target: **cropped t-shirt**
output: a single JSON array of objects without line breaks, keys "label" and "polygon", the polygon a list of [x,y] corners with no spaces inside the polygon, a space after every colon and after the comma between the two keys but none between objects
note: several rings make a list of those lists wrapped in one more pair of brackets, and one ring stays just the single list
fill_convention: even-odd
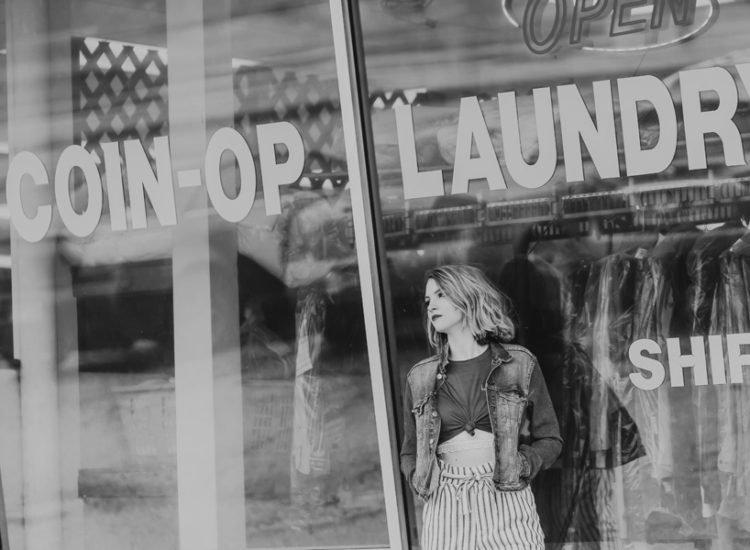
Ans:
[{"label": "cropped t-shirt", "polygon": [[441,420],[441,427],[438,441],[441,443],[450,439],[464,430],[470,433],[477,429],[488,432],[492,431],[486,399],[482,386],[486,380],[491,370],[491,351],[489,347],[483,353],[476,357],[461,361],[449,361],[446,366],[446,377],[437,394],[437,411]]}]

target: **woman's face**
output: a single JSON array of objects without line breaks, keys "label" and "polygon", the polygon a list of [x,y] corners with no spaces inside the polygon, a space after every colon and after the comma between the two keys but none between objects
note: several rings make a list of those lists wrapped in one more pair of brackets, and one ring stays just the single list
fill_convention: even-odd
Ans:
[{"label": "woman's face", "polygon": [[428,279],[425,289],[425,303],[428,319],[436,331],[443,333],[447,333],[454,329],[462,327],[463,321],[463,315],[446,296],[443,291],[433,279]]}]

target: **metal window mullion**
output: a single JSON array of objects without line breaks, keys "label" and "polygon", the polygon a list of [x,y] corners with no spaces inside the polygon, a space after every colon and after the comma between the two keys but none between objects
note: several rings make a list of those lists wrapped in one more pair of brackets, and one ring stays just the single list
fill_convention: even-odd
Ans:
[{"label": "metal window mullion", "polygon": [[379,259],[373,201],[365,185],[368,180],[367,144],[363,120],[367,113],[363,109],[360,92],[365,85],[363,64],[358,61],[354,46],[351,12],[348,0],[330,0],[331,16],[343,129],[352,206],[352,213],[362,296],[379,453],[383,483],[390,547],[399,550],[408,547],[404,503],[400,487],[400,477],[397,458],[396,432],[392,428],[394,424],[387,358],[386,328],[382,290],[385,285],[384,278],[378,269]]}]

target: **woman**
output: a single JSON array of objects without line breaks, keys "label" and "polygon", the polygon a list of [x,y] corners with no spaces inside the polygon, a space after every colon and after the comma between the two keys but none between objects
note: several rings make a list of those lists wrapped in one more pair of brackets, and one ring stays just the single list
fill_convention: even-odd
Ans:
[{"label": "woman", "polygon": [[425,501],[421,539],[422,550],[467,549],[542,549],[544,539],[529,482],[541,469],[549,467],[560,453],[562,442],[550,398],[535,357],[524,347],[504,343],[514,338],[514,327],[509,315],[510,303],[479,269],[462,265],[446,265],[429,271],[425,277],[425,307],[427,336],[437,354],[420,362],[409,371],[405,391],[405,426],[400,467],[417,494]]}]

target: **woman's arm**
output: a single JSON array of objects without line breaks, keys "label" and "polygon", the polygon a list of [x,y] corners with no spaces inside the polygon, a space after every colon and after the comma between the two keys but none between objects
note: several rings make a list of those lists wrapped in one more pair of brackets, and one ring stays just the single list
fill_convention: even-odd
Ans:
[{"label": "woman's arm", "polygon": [[403,419],[404,425],[403,438],[400,455],[400,464],[401,470],[406,479],[411,483],[411,477],[416,467],[416,425],[414,416],[412,413],[413,403],[411,392],[408,380],[405,381],[403,408]]},{"label": "woman's arm", "polygon": [[533,479],[540,470],[550,467],[560,454],[562,447],[562,439],[560,435],[558,422],[545,382],[538,364],[535,360],[529,389],[528,406],[531,413],[530,424],[530,443],[519,445],[519,451],[526,460],[528,467],[524,477],[528,480]]}]

